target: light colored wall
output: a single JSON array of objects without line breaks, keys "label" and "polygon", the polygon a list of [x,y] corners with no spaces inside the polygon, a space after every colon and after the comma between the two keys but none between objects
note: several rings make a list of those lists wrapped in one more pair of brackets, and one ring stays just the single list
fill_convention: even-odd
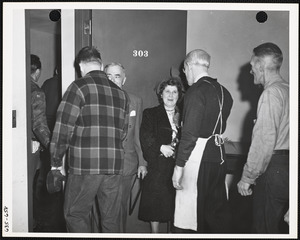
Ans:
[{"label": "light colored wall", "polygon": [[34,54],[38,56],[39,56],[41,61],[42,67],[41,75],[39,79],[38,84],[40,86],[42,85],[44,81],[52,77],[55,68],[56,60],[56,52],[57,54],[56,45],[56,36],[57,35],[32,29],[30,30],[31,54]]},{"label": "light colored wall", "polygon": [[230,91],[234,100],[234,104],[228,122],[227,128],[225,135],[233,141],[240,141],[244,139],[250,140],[251,129],[245,129],[245,124],[248,120],[248,126],[253,119],[249,119],[249,112],[253,107],[247,99],[243,99],[240,88],[243,84],[244,93],[250,97],[256,94],[255,89],[243,81],[250,81],[253,79],[245,72],[241,72],[240,68],[249,62],[253,48],[264,42],[273,42],[281,48],[284,58],[283,65],[281,71],[283,77],[288,80],[289,76],[289,13],[280,11],[266,12],[268,15],[268,20],[264,23],[258,23],[256,19],[256,11],[216,11],[196,10],[194,11],[188,11],[187,28],[187,52],[197,48],[205,49],[211,56],[211,61],[210,74],[214,77]]}]

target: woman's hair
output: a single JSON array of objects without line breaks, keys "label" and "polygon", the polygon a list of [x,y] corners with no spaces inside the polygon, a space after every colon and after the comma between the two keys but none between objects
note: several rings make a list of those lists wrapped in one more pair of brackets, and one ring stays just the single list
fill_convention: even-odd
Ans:
[{"label": "woman's hair", "polygon": [[158,98],[159,103],[162,104],[163,102],[163,100],[161,96],[164,90],[168,85],[171,86],[176,86],[178,91],[178,101],[176,102],[180,101],[181,98],[183,94],[183,86],[182,86],[180,78],[176,77],[171,77],[167,79],[162,81],[158,86],[156,90],[156,91]]}]

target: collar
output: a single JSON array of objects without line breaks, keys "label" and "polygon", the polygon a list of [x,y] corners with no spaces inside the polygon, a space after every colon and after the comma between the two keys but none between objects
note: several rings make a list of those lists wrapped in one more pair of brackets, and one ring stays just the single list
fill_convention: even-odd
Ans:
[{"label": "collar", "polygon": [[277,75],[273,76],[271,80],[265,83],[264,88],[265,89],[272,85],[273,84],[277,82],[285,82],[281,76],[280,75]]},{"label": "collar", "polygon": [[208,77],[212,78],[207,74],[209,73],[202,73],[196,76],[198,77],[194,78],[196,79],[194,83],[195,83],[201,79],[202,78],[204,77]]}]

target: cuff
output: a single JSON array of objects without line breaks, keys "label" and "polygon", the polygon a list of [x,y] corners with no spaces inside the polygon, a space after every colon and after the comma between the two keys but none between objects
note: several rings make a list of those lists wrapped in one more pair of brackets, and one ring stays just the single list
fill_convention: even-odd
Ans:
[{"label": "cuff", "polygon": [[51,169],[52,170],[60,170],[61,171],[62,170],[62,166],[58,167],[56,167],[52,166]]},{"label": "cuff", "polygon": [[186,161],[184,160],[179,160],[177,159],[175,163],[176,165],[180,167],[184,167],[186,163]]}]

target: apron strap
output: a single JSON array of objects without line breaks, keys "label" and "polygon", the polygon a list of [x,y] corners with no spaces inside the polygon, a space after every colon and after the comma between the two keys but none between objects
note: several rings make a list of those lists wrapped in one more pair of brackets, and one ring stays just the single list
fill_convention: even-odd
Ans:
[{"label": "apron strap", "polygon": [[[221,145],[224,144],[224,141],[222,137],[222,129],[223,123],[222,116],[222,112],[224,101],[224,95],[223,88],[220,84],[221,94],[221,101],[218,94],[217,95],[219,106],[219,111],[218,118],[217,118],[215,126],[212,134],[209,138],[209,139],[214,136],[215,138],[215,145],[219,147],[221,156],[221,160],[222,160],[220,164],[223,164],[224,162],[222,150]],[[220,120],[220,127],[219,134],[216,134],[216,129],[219,122]],[[210,82],[206,80],[203,80],[208,83],[214,87],[217,93],[217,90],[215,86]]]}]

